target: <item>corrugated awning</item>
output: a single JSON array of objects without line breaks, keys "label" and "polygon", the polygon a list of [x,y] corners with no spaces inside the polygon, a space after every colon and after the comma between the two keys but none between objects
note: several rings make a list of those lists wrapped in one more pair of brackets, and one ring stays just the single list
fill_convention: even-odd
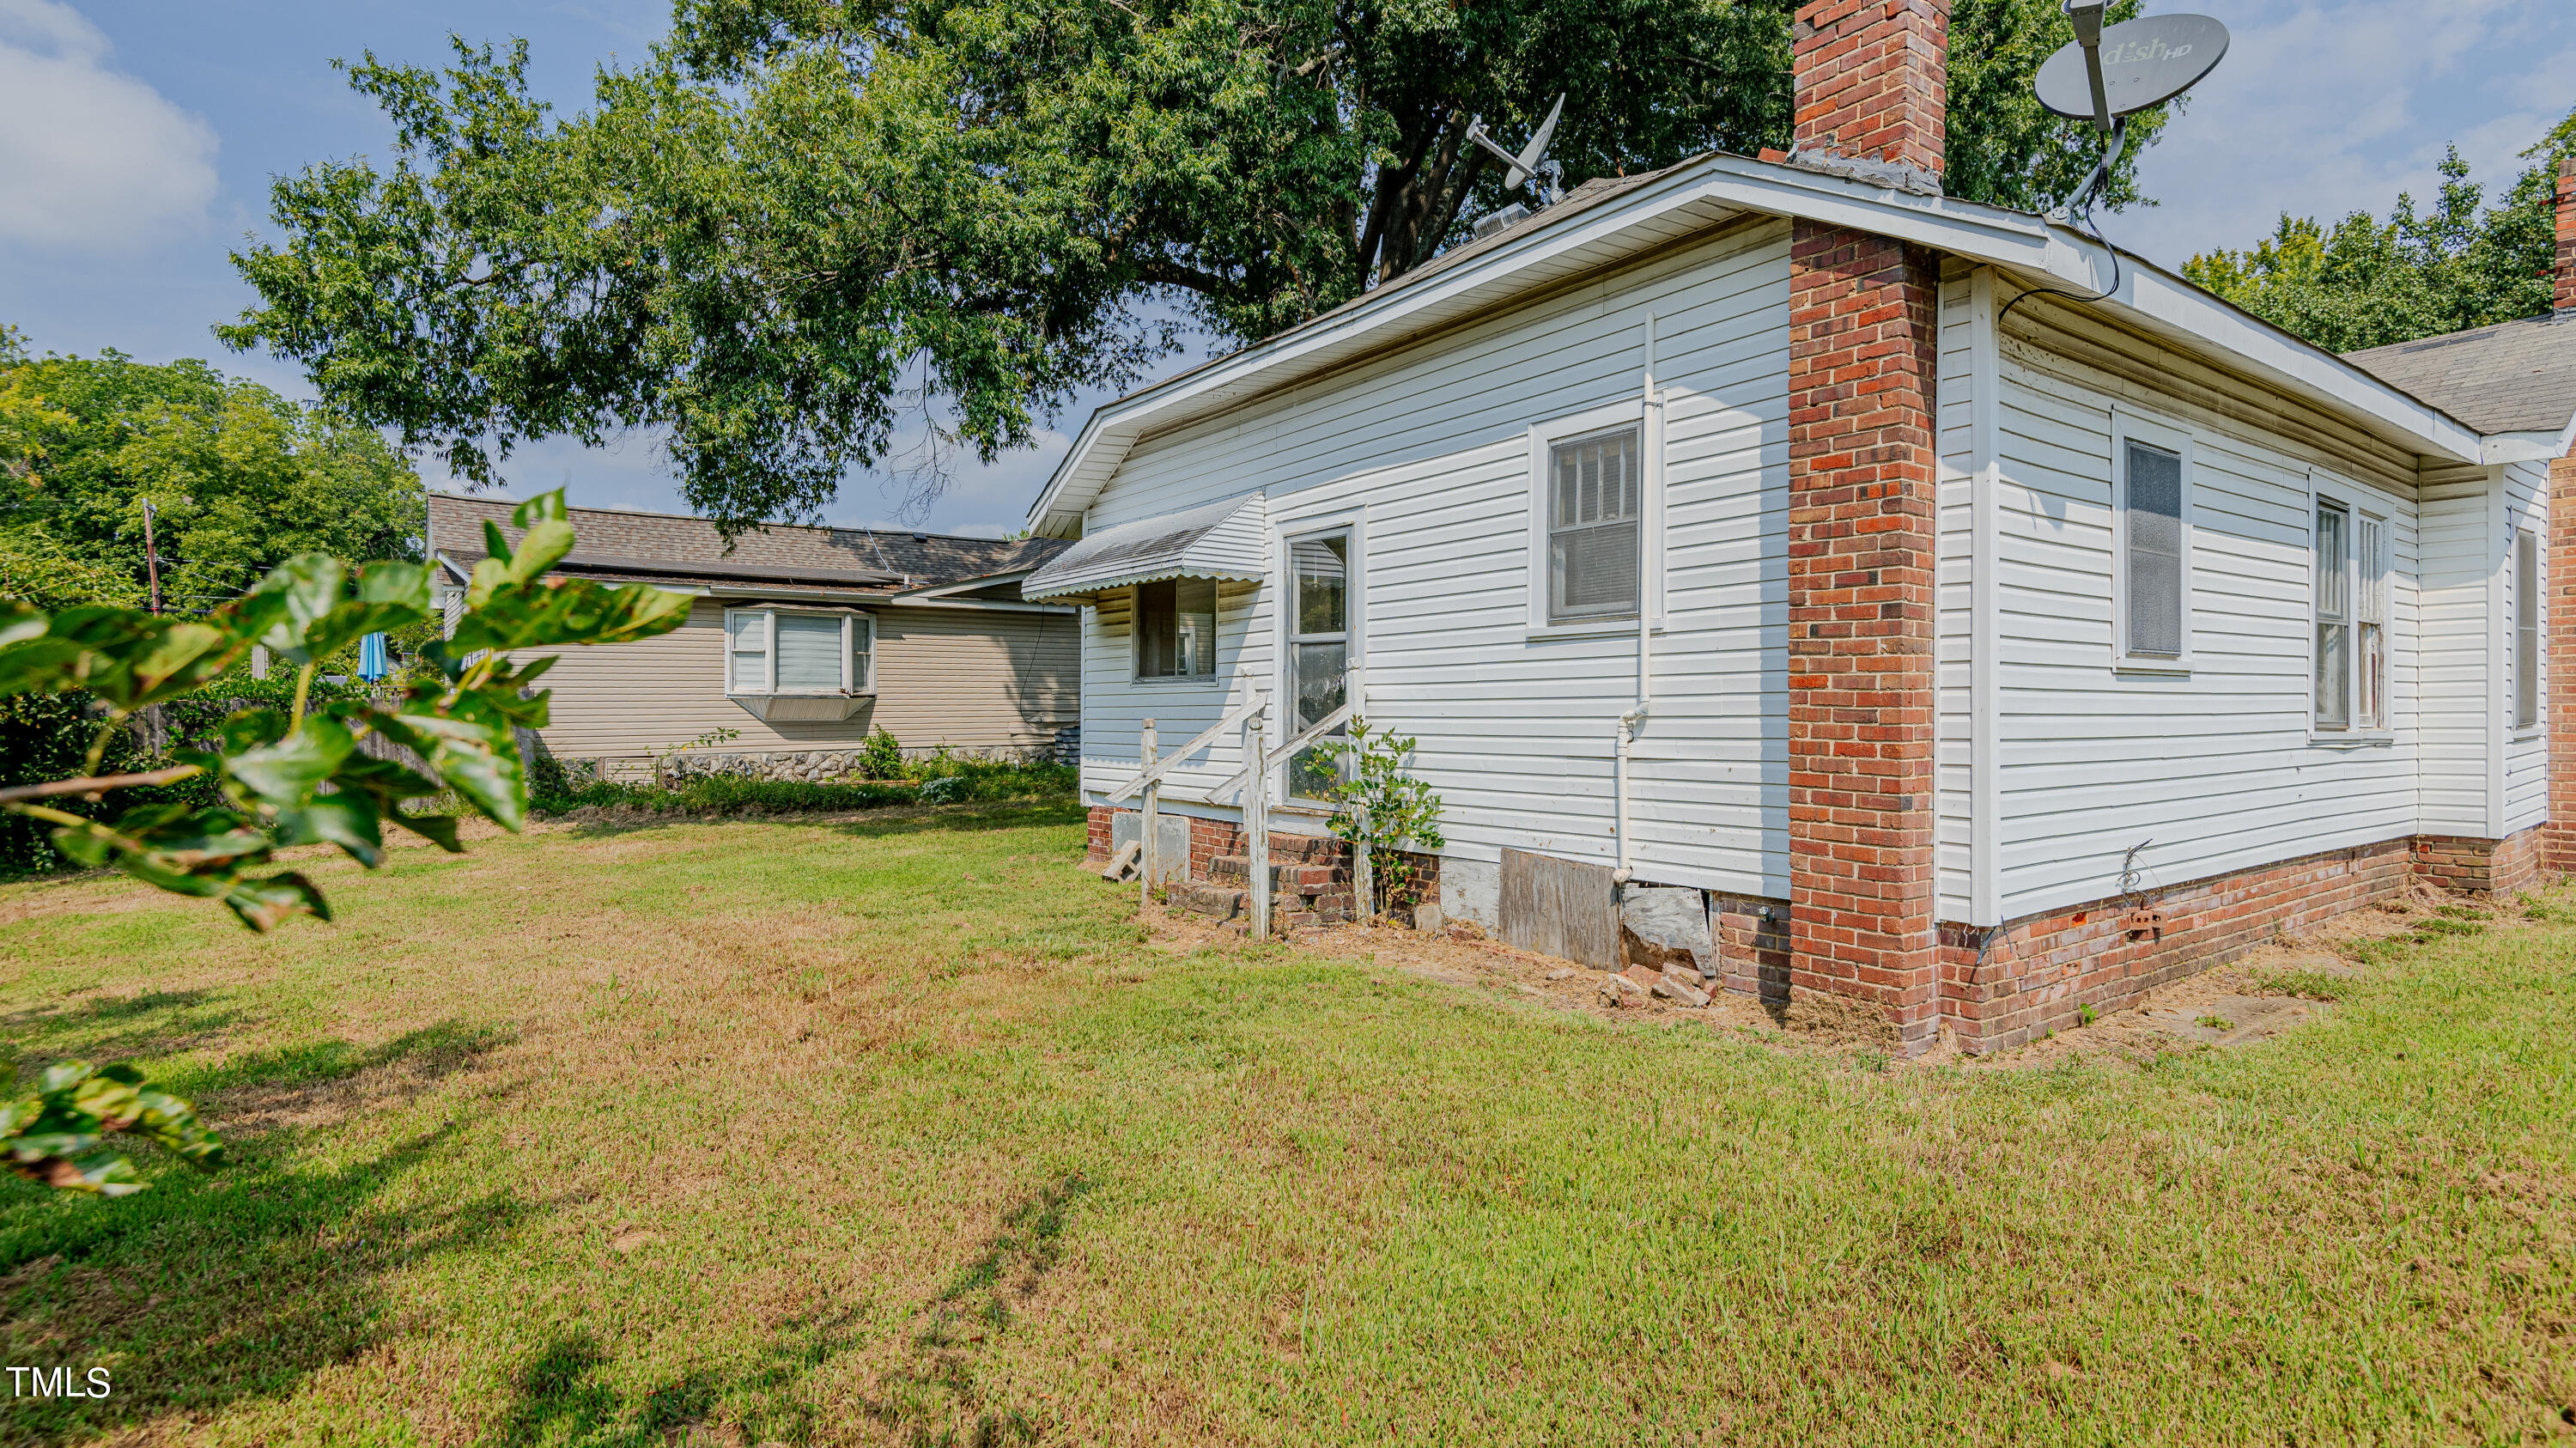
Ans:
[{"label": "corrugated awning", "polygon": [[1185,577],[1259,581],[1266,575],[1264,495],[1253,492],[1184,511],[1127,523],[1084,538],[1022,582],[1021,597],[1031,600],[1088,595],[1148,582]]}]

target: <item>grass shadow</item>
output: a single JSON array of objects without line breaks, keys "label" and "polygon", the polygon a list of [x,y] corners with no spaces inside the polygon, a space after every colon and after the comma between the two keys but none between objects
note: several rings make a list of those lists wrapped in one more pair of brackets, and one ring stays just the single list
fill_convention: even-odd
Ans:
[{"label": "grass shadow", "polygon": [[865,1404],[864,1412],[889,1432],[902,1432],[913,1444],[948,1448],[1038,1442],[1045,1428],[1018,1410],[989,1403],[978,1379],[979,1349],[1012,1328],[1014,1304],[1033,1296],[1059,1261],[1072,1209],[1092,1188],[1079,1173],[1068,1173],[1013,1206],[979,1252],[952,1275],[947,1285],[920,1310],[927,1320],[913,1338],[914,1358],[881,1380],[881,1395]]},{"label": "grass shadow", "polygon": [[146,1192],[107,1202],[16,1183],[0,1184],[0,1342],[10,1362],[75,1368],[113,1363],[114,1392],[108,1398],[13,1401],[7,1441],[47,1445],[111,1433],[172,1413],[203,1414],[245,1397],[286,1395],[317,1369],[351,1359],[382,1340],[392,1328],[383,1279],[415,1264],[514,1232],[545,1208],[502,1190],[396,1208],[375,1205],[387,1186],[443,1154],[456,1128],[451,1124],[335,1170],[297,1171],[257,1152],[214,1174],[163,1173]]},{"label": "grass shadow", "polygon": [[168,1054],[211,1043],[220,1032],[250,1023],[245,1012],[236,1006],[215,1007],[216,992],[206,988],[176,991],[151,991],[131,996],[94,996],[66,1003],[27,1008],[0,1017],[0,1039],[19,1058],[22,1070],[44,1062],[68,1058],[111,1059]]}]

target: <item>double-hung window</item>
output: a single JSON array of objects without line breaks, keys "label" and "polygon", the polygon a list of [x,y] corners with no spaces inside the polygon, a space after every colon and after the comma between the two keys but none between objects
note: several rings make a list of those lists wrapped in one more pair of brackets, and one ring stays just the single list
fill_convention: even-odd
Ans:
[{"label": "double-hung window", "polygon": [[[1287,543],[1292,592],[1288,639],[1293,733],[1302,734],[1338,711],[1348,699],[1352,604],[1349,531],[1295,537]],[[1345,747],[1333,742],[1319,742],[1300,751],[1288,764],[1288,793],[1295,798],[1332,801],[1346,761]]]},{"label": "double-hung window", "polygon": [[727,694],[744,697],[803,695],[858,695],[873,692],[873,618],[858,612],[766,607],[727,610]]},{"label": "double-hung window", "polygon": [[1644,509],[1640,428],[1632,425],[1551,443],[1547,487],[1548,531],[1547,622],[1557,624],[1635,615],[1640,608]]},{"label": "double-hung window", "polygon": [[2542,602],[2543,588],[2538,534],[2529,528],[2516,531],[2514,544],[2512,617],[2513,639],[2514,717],[2516,726],[2526,728],[2540,724],[2542,708]]},{"label": "double-hung window", "polygon": [[2118,666],[2144,670],[2182,670],[2190,665],[2191,597],[2189,439],[2182,432],[2121,414],[2114,421],[2116,577],[2114,631]]},{"label": "double-hung window", "polygon": [[1135,676],[1140,679],[1201,678],[1215,674],[1217,585],[1214,579],[1182,578],[1139,584],[1135,593]]}]

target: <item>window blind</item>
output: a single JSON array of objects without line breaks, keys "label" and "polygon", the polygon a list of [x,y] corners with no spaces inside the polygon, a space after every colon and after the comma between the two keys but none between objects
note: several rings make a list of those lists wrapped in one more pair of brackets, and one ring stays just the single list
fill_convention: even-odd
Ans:
[{"label": "window blind", "polygon": [[842,647],[842,622],[838,617],[794,614],[776,615],[777,688],[782,691],[828,691],[843,688]]}]

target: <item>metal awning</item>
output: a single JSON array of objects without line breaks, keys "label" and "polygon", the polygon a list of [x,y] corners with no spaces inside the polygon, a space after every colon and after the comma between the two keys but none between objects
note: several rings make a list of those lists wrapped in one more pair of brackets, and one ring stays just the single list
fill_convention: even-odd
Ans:
[{"label": "metal awning", "polygon": [[1179,512],[1127,523],[1087,536],[1023,581],[1020,595],[1030,600],[1091,595],[1136,584],[1183,577],[1259,581],[1266,575],[1264,496],[1252,492]]}]

